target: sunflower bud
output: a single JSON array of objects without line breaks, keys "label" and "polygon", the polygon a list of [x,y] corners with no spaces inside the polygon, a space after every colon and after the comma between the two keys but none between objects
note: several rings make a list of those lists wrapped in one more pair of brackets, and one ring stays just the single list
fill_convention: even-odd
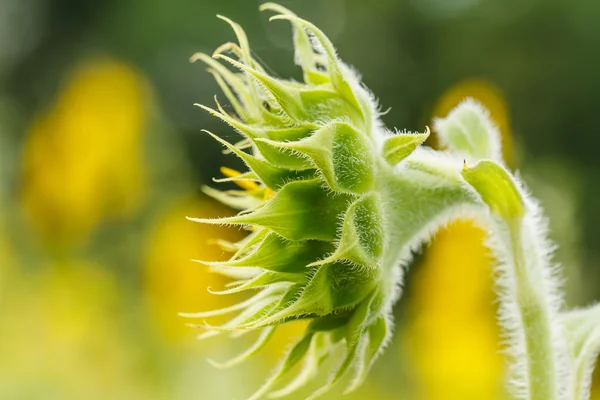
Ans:
[{"label": "sunflower bud", "polygon": [[[240,26],[226,18],[220,17],[232,26],[239,43],[222,45],[213,56],[195,54],[192,59],[206,62],[237,115],[229,115],[217,102],[216,109],[199,106],[232,127],[244,136],[243,142],[232,144],[210,134],[246,164],[249,170],[240,174],[225,168],[226,180],[236,182],[243,190],[221,192],[207,187],[207,193],[242,211],[236,216],[218,219],[190,219],[201,223],[235,225],[248,228],[251,233],[239,243],[220,243],[224,250],[235,252],[227,262],[204,262],[213,271],[236,279],[235,284],[213,294],[222,295],[254,290],[253,297],[231,307],[186,316],[203,319],[219,315],[234,314],[230,321],[220,326],[199,325],[207,331],[201,337],[232,331],[260,331],[257,341],[246,352],[221,366],[231,366],[258,352],[270,339],[279,325],[298,319],[310,320],[306,330],[271,377],[251,398],[285,396],[314,378],[318,367],[342,345],[346,354],[328,381],[313,396],[322,394],[335,384],[353,367],[354,376],[347,390],[353,390],[362,382],[390,335],[390,310],[397,293],[399,259],[406,259],[411,246],[390,249],[392,240],[408,240],[421,231],[420,218],[409,219],[395,231],[390,222],[406,216],[395,206],[388,206],[389,198],[405,191],[410,201],[417,202],[426,189],[415,189],[400,178],[392,178],[399,167],[405,174],[435,175],[435,171],[413,170],[402,162],[426,139],[428,134],[390,133],[381,128],[376,102],[351,69],[339,60],[332,44],[321,30],[279,5],[266,3],[260,9],[278,12],[271,20],[288,20],[293,27],[296,62],[303,70],[304,83],[287,81],[269,75],[251,55],[248,39]],[[273,392],[275,385],[300,363],[305,370],[283,387]],[[437,210],[422,213],[426,219],[436,214]],[[238,71],[234,72],[219,61],[229,64]],[[443,191],[436,183],[430,190]],[[390,189],[390,179],[397,185]],[[454,198],[451,190],[446,198]]]}]

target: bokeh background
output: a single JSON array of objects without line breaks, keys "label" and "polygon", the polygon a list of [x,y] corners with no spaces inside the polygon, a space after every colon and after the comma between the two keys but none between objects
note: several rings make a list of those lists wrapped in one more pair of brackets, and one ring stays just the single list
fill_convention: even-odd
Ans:
[{"label": "bokeh background", "polygon": [[[237,238],[242,232],[190,223],[183,217],[225,215],[232,212],[201,194],[200,187],[219,174],[219,166],[241,167],[238,159],[221,154],[220,146],[199,131],[203,127],[235,141],[234,132],[191,105],[195,102],[209,104],[218,87],[202,65],[187,62],[196,50],[209,53],[221,43],[235,39],[231,30],[214,15],[225,14],[245,26],[256,57],[281,77],[301,78],[294,64],[288,23],[268,23],[255,0],[1,0],[0,5],[0,399],[242,399],[257,388],[302,327],[291,324],[249,364],[222,372],[210,367],[205,358],[225,359],[241,348],[244,340],[195,341],[196,332],[176,312],[204,310],[236,300],[208,295],[205,287],[224,283],[189,259],[217,259],[226,256],[208,241],[213,237]],[[600,91],[600,3],[586,0],[283,0],[279,2],[320,26],[336,44],[343,59],[357,68],[388,113],[382,118],[389,127],[421,131],[436,116],[442,116],[468,95],[488,106],[503,135],[504,152],[510,166],[521,173],[550,216],[553,239],[561,245],[556,259],[565,265],[568,306],[580,306],[600,299],[600,138],[597,121]],[[495,323],[490,261],[480,243],[484,234],[465,221],[443,230],[416,258],[408,278],[406,293],[396,309],[397,330],[392,344],[377,364],[367,384],[348,399],[414,399],[437,400],[502,399],[502,375],[505,367]]]}]

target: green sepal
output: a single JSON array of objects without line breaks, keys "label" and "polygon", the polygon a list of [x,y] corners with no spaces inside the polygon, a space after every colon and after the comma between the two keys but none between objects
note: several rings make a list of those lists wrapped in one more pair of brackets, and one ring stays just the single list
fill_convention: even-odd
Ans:
[{"label": "green sepal", "polygon": [[203,53],[195,53],[190,59],[191,63],[200,60],[207,64],[211,69],[217,73],[234,92],[240,100],[244,108],[245,112],[238,111],[236,107],[236,111],[240,117],[245,118],[247,122],[253,122],[257,120],[259,115],[259,106],[255,101],[242,77],[243,75],[234,73],[217,61],[208,55]]},{"label": "green sepal", "polygon": [[392,166],[396,165],[407,157],[420,145],[428,138],[430,133],[428,127],[425,133],[398,133],[386,139],[383,146],[383,158]]},{"label": "green sepal", "polygon": [[304,279],[304,274],[298,273],[264,271],[264,272],[252,279],[231,288],[218,291],[214,291],[209,288],[209,292],[213,294],[222,295],[237,293],[253,289],[260,288],[275,284],[287,283],[291,284],[296,283],[302,283]]},{"label": "green sepal", "polygon": [[278,167],[264,160],[259,159],[237,148],[231,144],[210,132],[205,130],[203,130],[234,153],[243,160],[246,164],[260,179],[266,186],[273,190],[278,190],[289,182],[295,180],[299,180],[314,177],[314,171],[306,170],[296,171]]},{"label": "green sepal", "polygon": [[[258,65],[251,56],[251,52],[248,39],[242,27],[228,18],[217,14],[217,17],[228,23],[232,27],[240,45],[241,54],[241,58],[244,64],[254,68]],[[261,112],[261,97],[256,86],[253,81],[249,81],[248,84],[249,92],[255,107],[258,107],[258,111]],[[213,57],[216,57],[220,54],[214,54]]]},{"label": "green sepal", "polygon": [[[294,20],[290,20],[293,28],[293,37],[295,53],[295,60],[296,64],[302,67],[304,76],[305,83],[310,84],[319,84],[329,82],[329,78],[323,79],[324,74],[319,74],[316,69],[316,58],[311,41],[304,27]],[[269,10],[282,14],[296,17],[296,14],[286,8],[274,3],[264,3],[258,8],[262,11]]]},{"label": "green sepal", "polygon": [[308,157],[292,150],[279,146],[272,141],[256,140],[255,142],[256,146],[265,159],[277,166],[295,170],[302,170],[314,168],[314,165]]},{"label": "green sepal", "polygon": [[231,177],[219,178],[212,178],[213,182],[218,183],[232,182],[241,181],[253,181],[260,182],[260,178],[253,172],[252,171],[249,171],[242,173],[239,175]]},{"label": "green sepal", "polygon": [[263,240],[270,233],[268,229],[261,228],[253,231],[241,240],[235,243],[237,250],[233,255],[230,260],[234,260],[244,255],[249,252]]},{"label": "green sepal", "polygon": [[322,395],[330,390],[342,379],[348,370],[356,360],[359,348],[367,338],[363,335],[367,321],[369,317],[369,311],[375,292],[374,290],[368,297],[355,308],[351,317],[345,326],[346,356],[341,364],[335,373],[324,386],[313,393],[307,400],[312,400]]},{"label": "green sepal", "polygon": [[306,332],[304,336],[293,346],[284,360],[273,374],[261,388],[251,396],[248,400],[258,400],[264,396],[283,376],[291,370],[301,361],[302,361],[310,349],[312,340],[314,336],[314,332]]},{"label": "green sepal", "polygon": [[271,315],[261,322],[260,326],[269,324],[292,316],[307,315],[324,316],[354,306],[364,300],[376,285],[379,270],[369,270],[365,268],[350,268],[346,263],[337,262],[312,268],[316,271],[303,290],[297,300],[281,311]]},{"label": "green sepal", "polygon": [[316,241],[312,240],[306,241],[290,241],[271,231],[256,248],[256,249],[244,257],[229,261],[208,263],[214,265],[234,267],[256,267],[271,271],[280,272],[286,272],[305,273],[307,265],[316,259],[321,257],[334,246],[328,242]]},{"label": "green sepal", "polygon": [[271,17],[270,20],[275,20],[282,19],[295,22],[311,32],[320,43],[326,53],[328,62],[328,73],[333,86],[348,103],[355,107],[359,111],[363,113],[363,117],[366,115],[350,83],[344,74],[333,45],[326,35],[318,28],[310,22],[289,14],[282,14]]},{"label": "green sepal", "polygon": [[379,260],[383,252],[384,239],[382,209],[381,200],[375,193],[365,195],[353,203],[345,214],[340,239],[335,252],[323,260],[312,263],[311,266],[325,264],[337,261],[346,260],[367,268],[377,268],[379,265]]},{"label": "green sepal", "polygon": [[[206,186],[201,187],[202,192],[212,198],[232,208],[240,210],[252,209],[261,205],[262,201],[251,195],[241,190],[238,195],[231,194],[232,191],[225,192]],[[236,193],[238,192],[234,191],[232,192]]]},{"label": "green sepal", "polygon": [[273,97],[285,114],[297,121],[305,121],[310,119],[305,106],[301,100],[300,91],[296,85],[276,79],[251,67],[219,53],[215,58],[222,59],[230,63],[237,68],[247,73],[263,86]]},{"label": "green sepal", "polygon": [[275,142],[257,138],[257,142],[265,141],[275,146],[300,152],[307,155],[321,172],[328,185],[335,191],[358,194],[366,192],[372,188],[374,177],[374,163],[371,144],[368,138],[346,122],[335,121],[324,126],[308,138],[295,142]]},{"label": "green sepal", "polygon": [[237,311],[244,310],[260,301],[267,299],[273,300],[273,296],[279,294],[271,287],[260,291],[256,294],[243,301],[239,302],[227,307],[202,312],[186,313],[178,313],[179,316],[186,318],[200,318],[204,319],[229,314]]},{"label": "green sepal", "polygon": [[241,225],[256,225],[268,228],[286,238],[293,241],[313,239],[317,240],[334,241],[339,217],[348,207],[351,197],[344,194],[333,194],[323,187],[318,179],[313,180],[297,181],[286,184],[273,198],[265,203],[263,207],[251,213],[231,217],[215,219],[202,219],[190,218],[190,220],[203,223]]},{"label": "green sepal", "polygon": [[304,358],[302,368],[291,381],[287,383],[284,387],[269,393],[268,398],[279,398],[288,396],[305,385],[314,378],[318,376],[321,366],[329,357],[336,347],[327,334],[314,334],[308,354]]},{"label": "green sepal", "polygon": [[462,156],[471,160],[486,159],[490,159],[500,162],[502,157],[501,152],[500,133],[491,120],[489,116],[489,112],[472,99],[467,99],[460,104],[450,112],[446,118],[435,120],[435,128],[442,143]]},{"label": "green sepal", "polygon": [[232,91],[230,87],[219,72],[213,69],[209,68],[208,72],[212,74],[215,80],[233,107],[235,111],[240,118],[245,121],[250,121],[252,120],[249,115],[236,96]]},{"label": "green sepal", "polygon": [[220,119],[235,129],[245,137],[252,140],[258,138],[266,138],[276,140],[289,140],[293,141],[309,136],[312,131],[316,129],[316,125],[309,123],[304,123],[294,126],[269,126],[252,126],[242,122],[232,117],[226,113],[218,111],[206,106],[197,103],[193,105],[201,108],[206,111],[211,115]]},{"label": "green sepal", "polygon": [[253,139],[259,137],[267,137],[266,132],[261,128],[256,128],[242,122],[232,117],[225,113],[222,113],[211,108],[201,104],[195,103],[194,105],[201,108],[206,111],[212,116],[214,116],[220,119],[224,122],[228,124],[243,135],[248,138]]},{"label": "green sepal", "polygon": [[515,183],[508,172],[500,165],[490,160],[483,160],[473,167],[469,167],[465,164],[462,171],[462,175],[472,188],[480,195],[482,200],[488,205],[492,213],[509,222],[517,222],[521,220],[525,213],[525,208],[523,199]]},{"label": "green sepal", "polygon": [[232,367],[240,364],[244,362],[264,348],[270,341],[273,336],[275,332],[277,327],[273,326],[263,329],[256,341],[256,342],[243,352],[229,360],[224,362],[216,362],[212,359],[208,359],[209,363],[215,367],[220,369],[224,369]]},{"label": "green sepal", "polygon": [[377,356],[385,344],[390,332],[387,320],[384,315],[380,315],[366,328],[366,336],[367,334],[366,344],[363,349],[363,354],[357,358],[359,363],[356,374],[349,386],[345,389],[344,394],[350,393],[363,384]]}]

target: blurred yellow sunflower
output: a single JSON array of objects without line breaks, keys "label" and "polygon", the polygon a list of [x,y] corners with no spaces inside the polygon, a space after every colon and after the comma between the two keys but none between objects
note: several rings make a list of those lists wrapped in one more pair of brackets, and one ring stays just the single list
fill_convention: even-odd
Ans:
[{"label": "blurred yellow sunflower", "polygon": [[[226,296],[211,295],[207,290],[208,286],[221,287],[228,282],[223,276],[211,273],[205,265],[192,262],[192,259],[211,261],[225,260],[231,255],[210,242],[216,238],[234,242],[243,238],[243,232],[233,228],[195,224],[185,218],[190,215],[201,215],[208,218],[230,214],[234,212],[213,199],[202,197],[184,200],[176,204],[162,215],[150,233],[147,243],[148,247],[144,263],[144,281],[149,305],[160,329],[166,337],[175,341],[199,332],[184,325],[189,321],[177,316],[181,312],[194,312],[218,308],[226,305],[233,300]],[[194,346],[198,343],[185,340],[183,342]]]},{"label": "blurred yellow sunflower", "polygon": [[135,364],[135,360],[130,351],[131,346],[119,333],[120,304],[115,279],[106,269],[78,260],[71,260],[49,265],[26,273],[15,274],[5,292],[1,294],[0,313],[4,316],[0,321],[0,352],[2,359],[0,366],[0,398],[11,399],[40,398],[80,399],[85,398],[148,398],[150,387]]},{"label": "blurred yellow sunflower", "polygon": [[129,214],[142,200],[145,183],[142,142],[148,115],[149,88],[143,77],[129,65],[114,60],[93,60],[80,65],[68,76],[52,109],[34,121],[30,128],[25,142],[22,165],[23,177],[22,200],[24,209],[31,225],[47,242],[65,244],[84,241],[93,227],[104,217],[117,217]]}]

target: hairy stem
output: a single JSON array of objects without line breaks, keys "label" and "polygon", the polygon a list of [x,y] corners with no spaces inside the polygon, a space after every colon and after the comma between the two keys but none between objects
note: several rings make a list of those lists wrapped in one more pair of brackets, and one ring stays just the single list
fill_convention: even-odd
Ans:
[{"label": "hairy stem", "polygon": [[525,253],[540,254],[540,250],[535,248],[535,243],[529,239],[531,232],[526,232],[528,227],[518,223],[509,223],[509,230],[511,251],[513,255],[515,284],[514,297],[520,313],[525,341],[526,364],[528,387],[528,398],[532,400],[551,400],[558,399],[557,370],[555,351],[553,344],[551,319],[550,310],[551,306],[548,301],[548,296],[544,291],[543,283],[539,271],[535,270],[540,265],[528,265],[527,259],[532,259],[531,254],[527,257]]},{"label": "hairy stem", "polygon": [[563,329],[558,310],[561,301],[556,274],[551,262],[553,247],[546,238],[547,230],[538,207],[519,187],[512,175],[500,165],[485,159],[472,168],[465,167],[462,173],[464,178],[475,190],[489,209],[490,233],[490,246],[499,262],[497,278],[500,302],[500,322],[508,339],[509,353],[512,358],[509,373],[514,397],[525,400],[566,400],[566,391],[570,377]]}]

